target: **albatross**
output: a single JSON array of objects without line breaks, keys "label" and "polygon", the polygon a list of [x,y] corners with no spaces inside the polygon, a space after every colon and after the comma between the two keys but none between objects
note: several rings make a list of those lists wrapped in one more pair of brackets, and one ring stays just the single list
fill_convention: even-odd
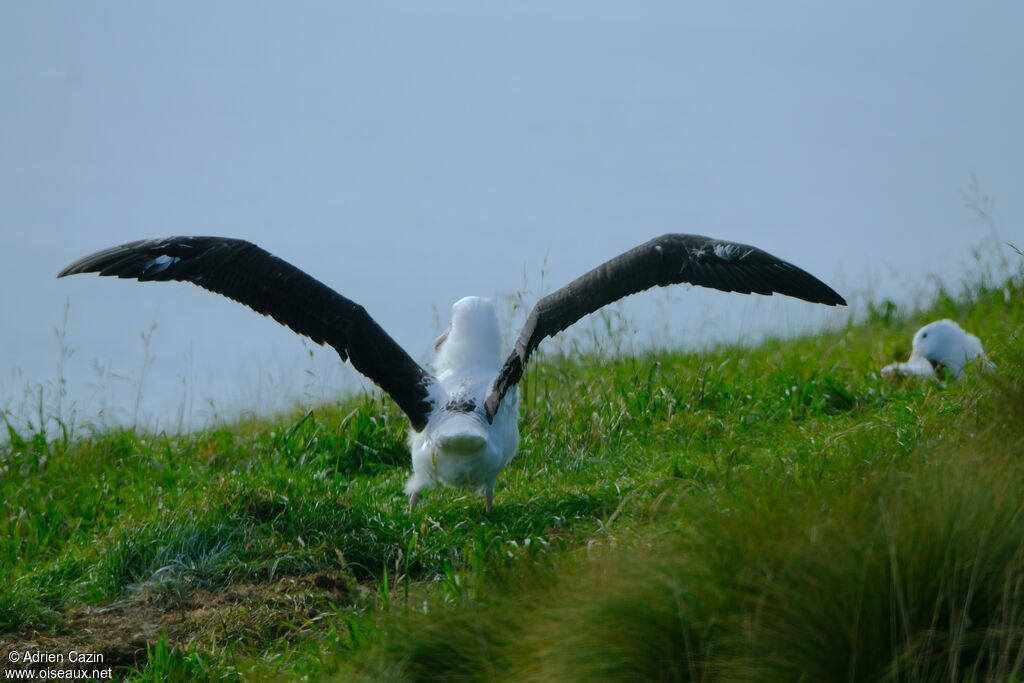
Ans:
[{"label": "albatross", "polygon": [[912,340],[912,352],[906,362],[889,364],[880,370],[883,375],[910,376],[921,376],[938,379],[945,368],[954,379],[959,379],[968,363],[979,358],[987,368],[994,370],[995,366],[985,355],[981,343],[978,337],[965,331],[952,319],[943,319],[929,323],[918,330]]},{"label": "albatross", "polygon": [[405,487],[410,510],[415,507],[423,489],[439,484],[472,489],[484,497],[487,512],[491,510],[497,475],[517,453],[519,445],[517,386],[532,353],[543,339],[555,335],[588,314],[626,296],[657,286],[685,283],[736,293],[780,294],[830,306],[847,304],[838,293],[808,272],[752,246],[697,235],[667,234],[630,249],[539,300],[529,315],[510,353],[502,363],[501,333],[492,301],[471,295],[454,303],[449,327],[435,342],[436,357],[429,370],[416,363],[360,305],[342,296],[298,268],[245,240],[220,237],[185,236],[135,241],[91,254],[65,267],[57,277],[86,273],[147,281],[186,281],[233,299],[320,344],[327,344],[392,398],[409,419],[412,474]]}]

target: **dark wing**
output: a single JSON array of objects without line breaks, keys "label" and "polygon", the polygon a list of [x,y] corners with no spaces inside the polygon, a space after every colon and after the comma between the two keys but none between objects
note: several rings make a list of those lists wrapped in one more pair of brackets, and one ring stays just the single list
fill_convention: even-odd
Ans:
[{"label": "dark wing", "polygon": [[57,277],[90,272],[145,281],[187,281],[240,302],[320,344],[328,343],[346,360],[390,395],[407,415],[416,431],[421,431],[433,406],[429,391],[433,378],[406,353],[369,315],[363,307],[342,296],[302,271],[253,244],[243,240],[215,237],[172,237],[133,242],[101,251],[74,262],[59,273]]},{"label": "dark wing", "polygon": [[539,301],[530,314],[519,336],[514,349],[497,376],[485,404],[487,419],[492,419],[507,390],[519,381],[529,356],[542,340],[565,329],[586,315],[625,296],[651,288],[684,282],[730,292],[766,294],[779,293],[816,303],[846,305],[845,300],[827,285],[803,270],[755,247],[696,235],[668,234],[638,246],[614,258]]}]

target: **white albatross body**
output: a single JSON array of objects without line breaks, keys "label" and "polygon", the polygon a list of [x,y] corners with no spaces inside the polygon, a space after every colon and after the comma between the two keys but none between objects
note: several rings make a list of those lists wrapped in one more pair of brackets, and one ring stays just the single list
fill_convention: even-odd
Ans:
[{"label": "white albatross body", "polygon": [[413,472],[405,487],[411,509],[417,504],[420,490],[441,483],[448,486],[472,489],[485,498],[487,509],[491,507],[497,475],[517,453],[519,444],[518,403],[514,386],[504,397],[492,421],[488,423],[483,407],[493,382],[501,367],[501,336],[495,309],[491,300],[480,297],[466,297],[453,304],[450,328],[437,342],[437,356],[433,365],[437,385],[439,409],[434,411],[423,431],[410,430],[409,440]]},{"label": "white albatross body", "polygon": [[882,375],[913,376],[921,376],[939,379],[939,373],[944,367],[954,379],[960,379],[968,363],[977,359],[981,360],[987,368],[991,369],[995,367],[984,354],[982,345],[978,337],[963,330],[954,320],[942,319],[925,325],[916,332],[912,341],[912,352],[906,362],[889,364],[881,369]]}]

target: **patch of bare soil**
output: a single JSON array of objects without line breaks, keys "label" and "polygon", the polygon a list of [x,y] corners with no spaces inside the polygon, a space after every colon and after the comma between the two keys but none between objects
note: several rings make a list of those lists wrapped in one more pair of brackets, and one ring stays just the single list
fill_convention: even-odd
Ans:
[{"label": "patch of bare soil", "polygon": [[102,607],[74,607],[66,613],[61,633],[27,632],[12,640],[0,640],[0,669],[97,669],[130,667],[145,663],[147,651],[165,632],[168,646],[185,650],[193,644],[208,650],[216,650],[235,644],[254,644],[287,636],[299,625],[310,623],[355,600],[359,587],[350,574],[323,572],[299,577],[285,577],[270,583],[233,585],[218,591],[196,590],[182,594],[146,591],[136,599],[116,602]]}]

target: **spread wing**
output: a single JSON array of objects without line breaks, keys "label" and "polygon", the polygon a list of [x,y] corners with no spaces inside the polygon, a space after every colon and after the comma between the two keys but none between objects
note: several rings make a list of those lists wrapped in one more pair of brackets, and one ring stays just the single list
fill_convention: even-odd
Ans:
[{"label": "spread wing", "polygon": [[94,253],[66,266],[57,277],[94,272],[100,275],[149,281],[186,281],[235,300],[309,338],[315,342],[332,346],[343,360],[349,359],[356,369],[383,389],[407,415],[416,431],[422,430],[433,407],[429,389],[434,379],[406,353],[369,315],[363,307],[342,296],[294,266],[247,241],[220,237],[172,237],[133,242]]},{"label": "spread wing", "polygon": [[680,283],[688,283],[730,292],[787,295],[815,303],[830,305],[846,305],[845,300],[827,285],[805,271],[755,247],[696,235],[668,234],[638,246],[601,265],[539,301],[530,314],[511,353],[496,378],[484,406],[488,419],[492,419],[506,391],[520,380],[529,357],[542,340],[565,329],[586,315],[628,295],[654,287]]}]

